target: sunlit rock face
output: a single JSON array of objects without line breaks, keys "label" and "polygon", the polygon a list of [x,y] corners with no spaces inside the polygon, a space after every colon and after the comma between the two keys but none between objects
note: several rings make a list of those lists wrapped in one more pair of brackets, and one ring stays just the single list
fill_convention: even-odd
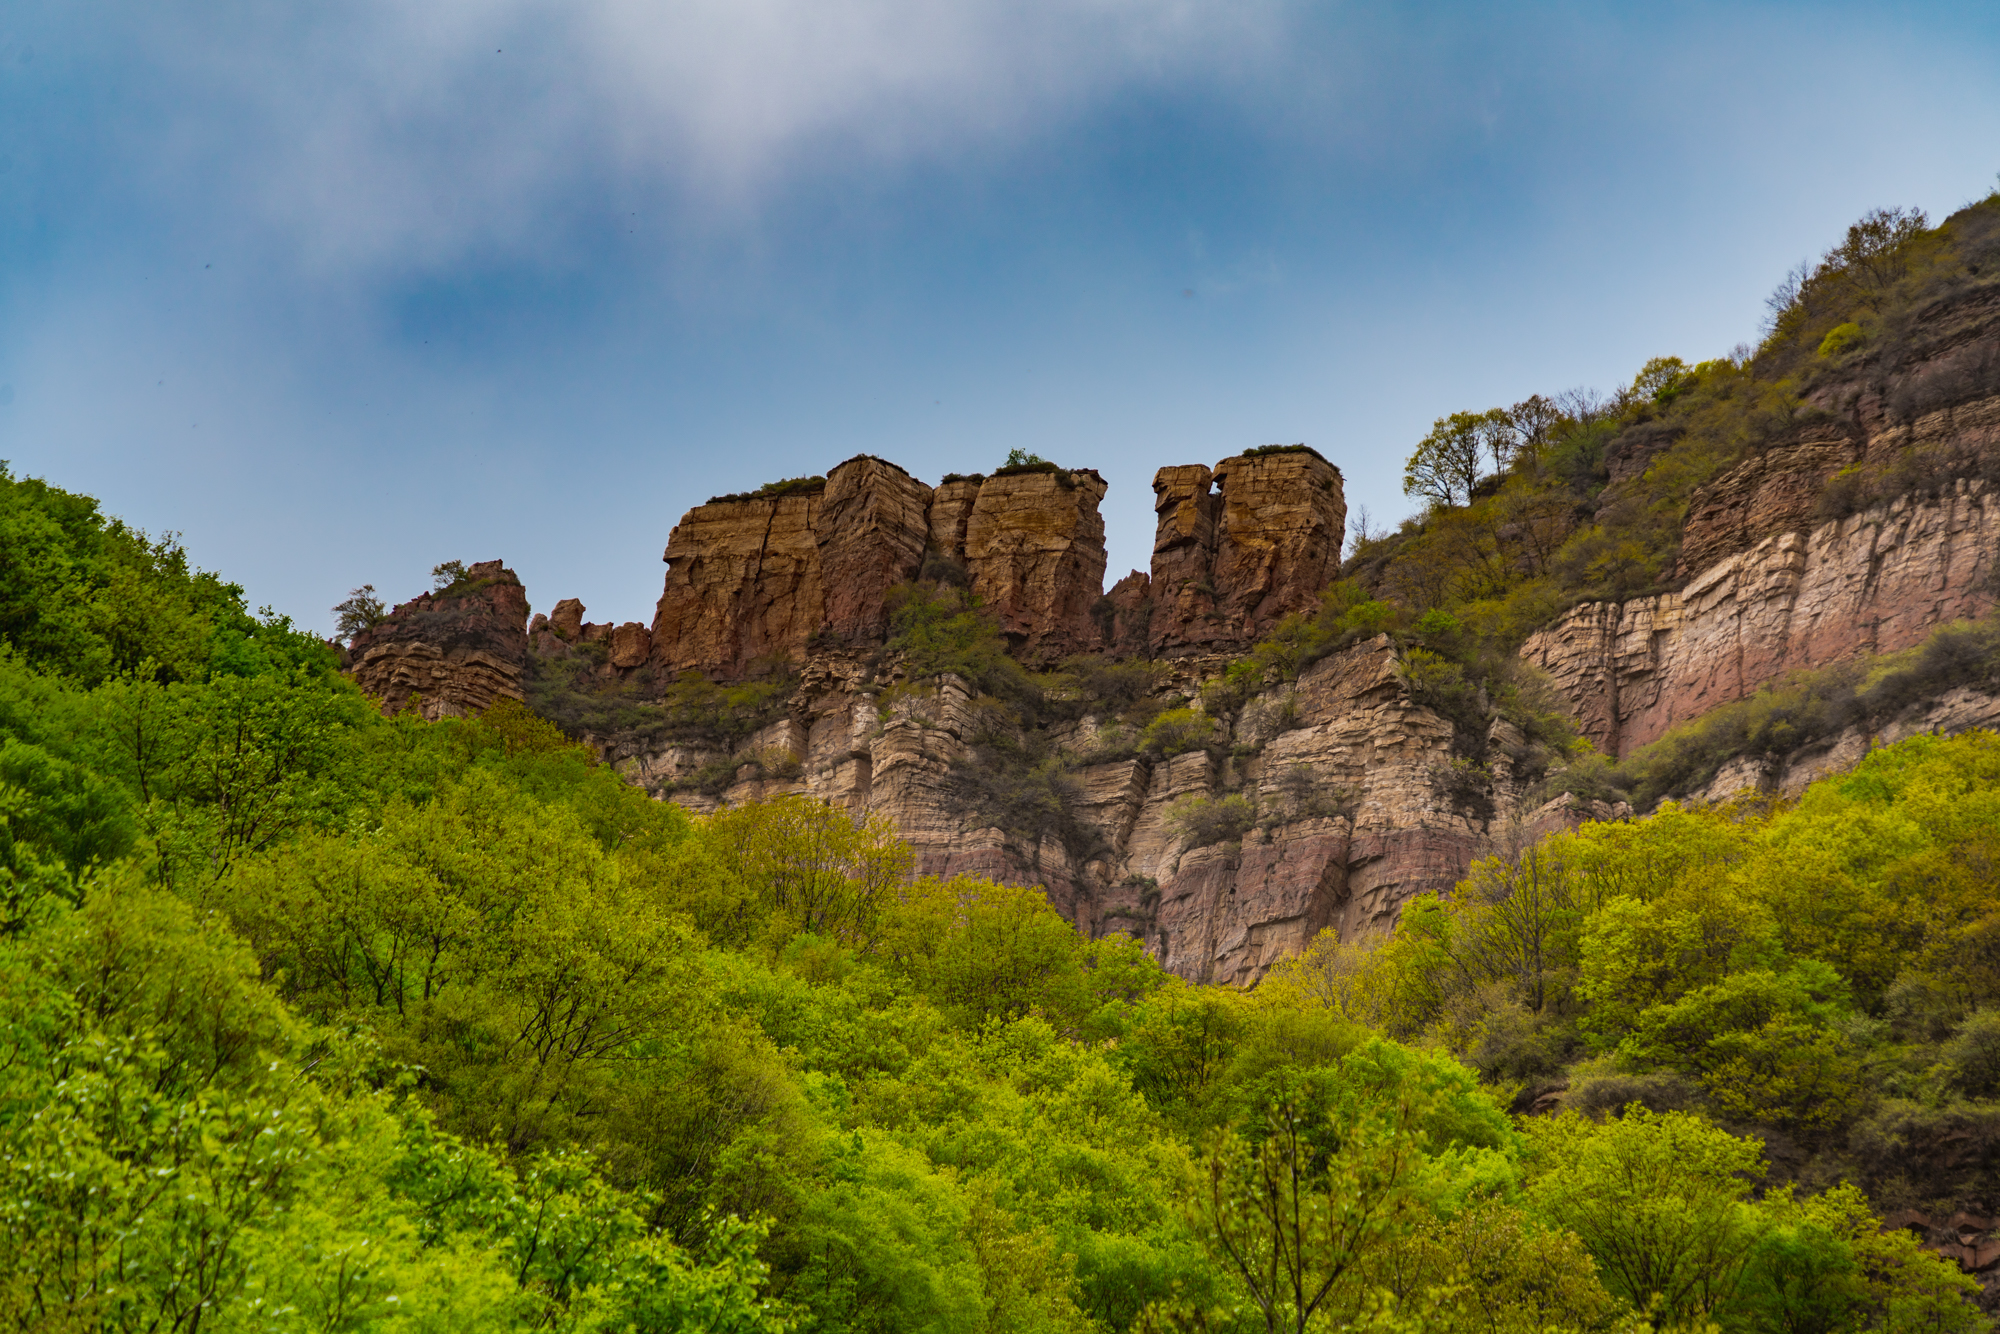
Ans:
[{"label": "sunlit rock face", "polygon": [[1345,505],[1340,472],[1313,451],[1301,450],[1234,456],[1211,469],[1198,464],[1159,469],[1154,482],[1157,527],[1150,584],[1149,647],[1159,654],[1244,646],[1266,633],[1286,615],[1313,607],[1321,591],[1337,577],[1345,534]]}]

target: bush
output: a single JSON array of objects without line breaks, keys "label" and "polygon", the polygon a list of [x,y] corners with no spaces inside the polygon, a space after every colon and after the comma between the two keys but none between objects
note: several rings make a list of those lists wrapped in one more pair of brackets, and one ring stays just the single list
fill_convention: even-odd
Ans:
[{"label": "bush", "polygon": [[1989,1099],[2000,1092],[2000,1011],[1980,1010],[1964,1021],[1942,1052],[1951,1084],[1966,1096]]},{"label": "bush", "polygon": [[1183,848],[1190,849],[1239,840],[1257,824],[1257,810],[1253,803],[1240,793],[1218,798],[1190,795],[1177,800],[1165,814],[1166,823],[1180,838]]},{"label": "bush", "polygon": [[1247,449],[1242,452],[1242,456],[1248,458],[1293,453],[1305,453],[1326,462],[1326,458],[1315,449],[1302,443],[1275,444]]},{"label": "bush", "polygon": [[826,483],[825,477],[817,475],[785,479],[768,483],[752,491],[712,496],[707,504],[719,504],[753,500],[782,498],[787,496],[819,493],[824,490]]},{"label": "bush", "polygon": [[1208,747],[1215,739],[1216,725],[1206,714],[1186,707],[1165,711],[1147,725],[1142,735],[1141,750],[1153,759],[1165,759]]},{"label": "bush", "polygon": [[1850,321],[1836,326],[1827,333],[1818,346],[1816,355],[1822,359],[1835,357],[1848,348],[1859,344],[1865,339],[1860,325]]}]

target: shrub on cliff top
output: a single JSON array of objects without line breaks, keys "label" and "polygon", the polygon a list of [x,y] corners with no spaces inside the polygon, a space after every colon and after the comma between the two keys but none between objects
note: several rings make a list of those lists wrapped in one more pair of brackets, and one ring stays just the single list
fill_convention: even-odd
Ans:
[{"label": "shrub on cliff top", "polygon": [[1317,450],[1303,443],[1293,444],[1275,444],[1251,448],[1242,451],[1242,457],[1248,458],[1293,453],[1306,453],[1325,462],[1329,462]]},{"label": "shrub on cliff top", "polygon": [[826,483],[825,476],[814,475],[780,480],[768,483],[752,491],[712,496],[707,503],[716,504],[763,499],[774,499],[788,496],[818,493],[824,490]]}]

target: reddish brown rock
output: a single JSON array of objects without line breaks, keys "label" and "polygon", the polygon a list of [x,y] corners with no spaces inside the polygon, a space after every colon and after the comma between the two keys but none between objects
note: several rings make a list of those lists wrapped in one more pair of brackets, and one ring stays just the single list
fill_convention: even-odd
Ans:
[{"label": "reddish brown rock", "polygon": [[887,630],[886,591],[917,574],[929,534],[930,489],[891,463],[861,455],[832,469],[822,487],[804,493],[713,502],[690,511],[673,531],[666,553],[669,570],[651,633],[653,662],[669,671],[699,670],[720,677],[741,677],[762,662],[801,661],[809,644],[821,639],[856,643],[880,640]]},{"label": "reddish brown rock", "polygon": [[1267,633],[1284,616],[1316,606],[1319,595],[1338,574],[1344,537],[1345,506],[1340,471],[1313,451],[1295,450],[1278,453],[1236,456],[1217,465],[1215,476],[1221,499],[1213,580],[1221,622],[1240,640],[1253,640]]},{"label": "reddish brown rock", "polygon": [[1102,595],[1105,564],[1104,528],[1098,507],[1107,487],[1093,470],[1018,473],[991,477],[982,483],[967,524],[963,561],[975,592],[996,616],[1002,631],[1023,658],[1037,663],[1097,649],[1099,634],[1090,611]]},{"label": "reddish brown rock", "polygon": [[1584,733],[1609,754],[1622,756],[1718,706],[1744,698],[1790,671],[1912,646],[1942,623],[1980,615],[1995,605],[1994,556],[2000,545],[2000,498],[1982,481],[1932,499],[1906,498],[1801,532],[1784,532],[1714,563],[1679,591],[1625,602],[1583,604],[1529,639],[1521,651],[1569,697]]},{"label": "reddish brown rock", "polygon": [[652,661],[668,673],[695,670],[731,678],[743,676],[759,660],[795,660],[824,622],[825,599],[813,519],[821,498],[818,493],[712,502],[690,510],[672,532],[664,557],[670,567],[652,628]]},{"label": "reddish brown rock", "polygon": [[1748,549],[1765,536],[1812,527],[1822,491],[1835,474],[1857,461],[1863,449],[1846,438],[1828,438],[1779,447],[1749,459],[1697,491],[1691,499],[1682,537],[1680,569],[1699,573],[1728,556]]},{"label": "reddish brown rock", "polygon": [[933,491],[928,525],[930,549],[961,564],[965,556],[966,535],[972,511],[977,501],[983,479],[975,477],[944,481]]},{"label": "reddish brown rock", "polygon": [[897,466],[871,456],[859,456],[832,469],[812,522],[825,594],[823,634],[836,641],[855,644],[880,642],[888,633],[887,590],[917,576],[929,538],[932,489]]},{"label": "reddish brown rock", "polygon": [[348,673],[365,693],[378,699],[384,712],[394,714],[414,705],[427,719],[478,714],[499,698],[523,699],[522,674],[527,649],[526,628],[529,611],[526,592],[513,572],[497,560],[474,564],[448,594],[426,594],[396,607],[384,621],[356,636],[350,649]]},{"label": "reddish brown rock", "polygon": [[1344,536],[1345,505],[1340,472],[1313,451],[1298,449],[1226,458],[1213,472],[1199,464],[1162,468],[1154,481],[1157,524],[1152,573],[1153,608],[1149,637],[1154,653],[1238,649],[1267,633],[1283,616],[1310,609],[1338,572]]},{"label": "reddish brown rock", "polygon": [[646,626],[637,622],[627,622],[617,627],[610,635],[610,665],[620,669],[634,669],[648,662],[651,650],[651,636]]},{"label": "reddish brown rock", "polygon": [[1150,577],[1136,569],[1116,583],[1094,609],[1101,637],[1102,651],[1114,657],[1144,657],[1149,651],[1149,629],[1153,608]]},{"label": "reddish brown rock", "polygon": [[585,607],[578,599],[568,598],[557,603],[548,619],[548,628],[559,637],[566,640],[575,641],[581,637]]},{"label": "reddish brown rock", "polygon": [[1213,472],[1203,464],[1162,467],[1154,477],[1156,536],[1152,561],[1151,590],[1154,604],[1148,629],[1153,650],[1207,646],[1227,637],[1217,610],[1213,583],[1220,498],[1211,491]]}]

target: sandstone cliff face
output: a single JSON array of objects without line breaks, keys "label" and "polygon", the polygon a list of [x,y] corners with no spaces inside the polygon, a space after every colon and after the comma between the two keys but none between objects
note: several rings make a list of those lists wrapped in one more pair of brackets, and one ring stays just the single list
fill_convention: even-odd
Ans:
[{"label": "sandstone cliff face", "polygon": [[741,678],[761,663],[804,662],[809,646],[879,644],[889,632],[888,592],[918,575],[929,552],[958,565],[1022,656],[1038,662],[1097,649],[1102,636],[1090,612],[1101,596],[1105,557],[1099,505],[1106,487],[1094,471],[1030,472],[945,483],[935,491],[892,464],[863,455],[830,470],[823,489],[807,494],[721,501],[694,508],[673,531],[665,556],[670,567],[651,631],[652,663],[671,674],[694,669],[719,678]]},{"label": "sandstone cliff face", "polygon": [[915,576],[919,570],[929,536],[929,512],[933,490],[894,465],[866,456],[832,469],[812,520],[825,600],[820,634],[845,643],[880,642],[889,632],[886,597],[890,588]]},{"label": "sandstone cliff face", "polygon": [[824,622],[825,599],[814,521],[821,494],[795,494],[778,497],[716,502],[696,507],[673,530],[664,558],[670,566],[652,628],[652,661],[670,673],[700,669],[724,676],[740,676],[761,659],[795,659]]},{"label": "sandstone cliff face", "polygon": [[350,649],[348,673],[366,694],[378,698],[385,713],[400,713],[414,701],[426,719],[477,714],[500,698],[523,699],[522,676],[527,647],[525,628],[529,610],[525,591],[513,571],[496,560],[472,565],[458,590],[420,596],[395,608],[387,619],[356,637]]},{"label": "sandstone cliff face", "polygon": [[1337,574],[1344,537],[1345,506],[1339,471],[1315,453],[1300,450],[1231,457],[1211,470],[1199,465],[1162,468],[1154,481],[1157,528],[1151,582],[1150,648],[1162,653],[1244,646],[1263,635],[1287,614],[1308,609]]},{"label": "sandstone cliff face", "polygon": [[1222,500],[1213,575],[1224,625],[1234,626],[1239,636],[1252,641],[1268,632],[1285,615],[1315,606],[1320,593],[1338,575],[1345,532],[1345,506],[1340,472],[1315,453],[1299,451],[1274,454],[1237,456],[1218,464],[1215,480]]},{"label": "sandstone cliff face", "polygon": [[966,520],[962,560],[977,595],[996,616],[1003,632],[1022,658],[1039,663],[1097,649],[1101,636],[1089,613],[1102,594],[1106,558],[1103,523],[1098,508],[1107,488],[1098,474],[1087,470],[1068,472],[1029,472],[986,478]]},{"label": "sandstone cliff face", "polygon": [[1744,463],[1696,497],[1683,546],[1684,563],[1707,561],[1680,591],[1626,602],[1584,604],[1529,639],[1522,651],[1569,697],[1586,735],[1608,753],[1621,756],[1719,705],[1741,699],[1789,671],[1911,646],[1943,622],[1981,615],[1995,604],[1994,560],[2000,545],[2000,496],[1985,480],[1960,478],[1938,494],[1913,493],[1842,518],[1815,522],[1812,517],[1831,478],[1858,463],[1904,459],[1911,448],[1978,451],[2000,441],[2000,399],[1940,411],[1874,437],[1863,448],[1832,440],[1808,442]]},{"label": "sandstone cliff face", "polygon": [[[776,781],[752,774],[712,799],[672,791],[673,781],[728,756],[684,747],[610,749],[629,779],[702,810],[788,792],[807,792],[861,813],[885,816],[915,848],[924,874],[972,873],[1045,886],[1053,904],[1088,934],[1128,931],[1144,940],[1173,971],[1194,980],[1245,985],[1327,925],[1351,932],[1388,927],[1409,895],[1454,884],[1474,855],[1510,827],[1575,823],[1556,812],[1525,809],[1523,786],[1502,777],[1488,809],[1467,808],[1438,779],[1452,755],[1452,725],[1410,699],[1385,637],[1318,662],[1293,686],[1271,689],[1222,723],[1221,748],[1156,759],[1125,753],[1097,760],[1107,720],[1089,717],[1061,729],[1060,748],[1073,758],[1074,813],[1096,836],[1081,860],[1052,833],[1027,835],[980,827],[954,785],[953,762],[965,756],[977,728],[968,689],[949,676],[934,690],[904,694],[884,713],[862,657],[843,651],[815,652],[803,671],[788,717],[750,740],[740,754],[781,749],[799,759],[796,777]],[[1261,823],[1237,839],[1191,848],[1173,819],[1177,803],[1225,798],[1233,793],[1255,801]],[[1188,663],[1183,687],[1221,666],[1218,658]]]}]

